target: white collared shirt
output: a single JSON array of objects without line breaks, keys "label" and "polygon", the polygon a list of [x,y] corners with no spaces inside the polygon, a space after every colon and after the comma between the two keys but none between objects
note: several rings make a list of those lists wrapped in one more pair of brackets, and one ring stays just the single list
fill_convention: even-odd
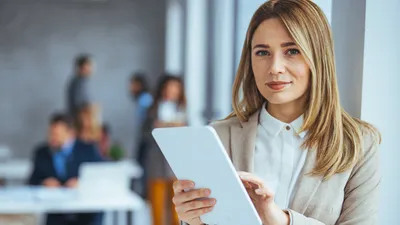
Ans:
[{"label": "white collared shirt", "polygon": [[291,201],[296,188],[295,185],[306,159],[307,151],[300,148],[305,138],[306,132],[298,133],[303,123],[303,115],[291,123],[289,124],[282,122],[270,115],[265,108],[265,103],[260,114],[259,123],[257,129],[257,133],[254,158],[254,173],[256,175],[264,180],[265,184],[275,195],[275,203],[282,209],[287,209]]}]

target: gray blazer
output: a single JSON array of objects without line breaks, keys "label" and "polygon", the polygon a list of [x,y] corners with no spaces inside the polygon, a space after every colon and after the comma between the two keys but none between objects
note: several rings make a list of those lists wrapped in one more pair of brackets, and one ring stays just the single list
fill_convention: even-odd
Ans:
[{"label": "gray blazer", "polygon": [[[381,178],[379,164],[379,159],[378,144],[374,142],[373,138],[369,136],[364,136],[364,157],[350,170],[344,173],[336,174],[327,180],[323,180],[323,177],[306,175],[307,173],[311,172],[315,165],[316,155],[316,151],[308,151],[305,163],[297,182],[298,189],[294,196],[289,208],[291,219],[291,224],[296,225],[378,225],[379,189]],[[223,121],[216,122],[211,125],[215,128],[235,167],[239,171],[244,171],[253,172],[253,166],[254,162],[253,158],[259,113],[252,115],[248,122],[240,122],[237,118],[233,118]]]}]

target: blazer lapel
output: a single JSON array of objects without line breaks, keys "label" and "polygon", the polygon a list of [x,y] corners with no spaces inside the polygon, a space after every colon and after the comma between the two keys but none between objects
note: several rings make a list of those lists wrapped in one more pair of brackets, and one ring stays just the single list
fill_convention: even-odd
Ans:
[{"label": "blazer lapel", "polygon": [[79,171],[78,172],[78,168],[77,161],[78,163],[80,159],[79,150],[79,144],[76,140],[72,148],[73,148],[71,152],[66,161],[66,167],[67,177],[69,178],[76,177]]},{"label": "blazer lapel", "polygon": [[48,172],[50,173],[49,177],[58,177],[58,174],[55,167],[54,162],[55,164],[53,157],[54,152],[53,151],[50,147],[48,147],[46,157],[47,162],[43,163],[43,165],[48,165],[49,167],[47,168],[49,168]]},{"label": "blazer lapel", "polygon": [[240,125],[236,125],[231,127],[231,143],[232,157],[232,161],[238,171],[242,171],[253,172],[254,168],[254,158],[255,141],[257,132],[257,128],[259,115],[259,111],[251,116],[247,122],[244,122]]},{"label": "blazer lapel", "polygon": [[296,192],[294,194],[293,200],[291,203],[290,208],[300,213],[304,214],[306,210],[314,195],[318,189],[324,177],[322,176],[309,175],[315,166],[316,160],[316,150],[308,150],[306,160],[297,182],[296,186],[298,187]]}]

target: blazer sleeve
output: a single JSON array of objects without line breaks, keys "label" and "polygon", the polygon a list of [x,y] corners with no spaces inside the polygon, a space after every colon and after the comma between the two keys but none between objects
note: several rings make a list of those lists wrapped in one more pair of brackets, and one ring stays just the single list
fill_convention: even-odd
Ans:
[{"label": "blazer sleeve", "polygon": [[[364,155],[355,166],[352,171],[349,179],[345,187],[345,196],[340,216],[335,225],[378,225],[379,191],[381,180],[379,149],[378,143],[376,142],[374,138],[366,137],[364,144],[365,148]],[[290,216],[291,225],[325,225],[324,223],[313,218],[307,217],[300,213],[289,209],[288,211]],[[182,225],[189,225],[187,224],[182,222]]]},{"label": "blazer sleeve", "polygon": [[28,181],[28,184],[31,185],[41,185],[44,179],[48,178],[48,175],[45,170],[44,172],[42,167],[43,161],[43,153],[44,149],[43,148],[39,148],[35,150],[33,158],[33,169],[30,177]]},{"label": "blazer sleeve", "polygon": [[101,157],[100,152],[98,149],[97,145],[93,145],[95,144],[88,146],[90,154],[90,160],[88,161],[93,162],[101,162],[106,161]]},{"label": "blazer sleeve", "polygon": [[[342,207],[341,215],[335,225],[374,225],[378,224],[379,193],[379,189],[381,181],[379,150],[378,144],[375,140],[375,138],[370,137],[366,137],[363,145],[367,147],[364,152],[364,156],[355,166],[345,187],[345,198]],[[306,217],[303,215],[292,210],[289,210],[291,218],[291,224],[296,225],[324,225],[324,223],[311,218]]]}]

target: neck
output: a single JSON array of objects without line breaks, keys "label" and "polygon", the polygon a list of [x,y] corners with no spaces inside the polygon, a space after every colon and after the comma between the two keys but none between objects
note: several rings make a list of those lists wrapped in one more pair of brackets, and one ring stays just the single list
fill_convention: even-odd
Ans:
[{"label": "neck", "polygon": [[88,76],[79,72],[78,73],[77,71],[76,76],[81,78],[85,78]]},{"label": "neck", "polygon": [[290,123],[292,122],[301,116],[304,112],[305,104],[305,100],[302,98],[299,99],[288,103],[282,104],[274,104],[268,103],[266,107],[266,109],[270,115],[279,120],[286,123]]},{"label": "neck", "polygon": [[137,99],[146,91],[141,90],[143,91],[140,91],[136,93],[132,94],[135,99]]},{"label": "neck", "polygon": [[74,140],[72,139],[74,138],[70,137],[68,138],[63,142],[62,146],[66,145],[66,144],[71,142]]}]

